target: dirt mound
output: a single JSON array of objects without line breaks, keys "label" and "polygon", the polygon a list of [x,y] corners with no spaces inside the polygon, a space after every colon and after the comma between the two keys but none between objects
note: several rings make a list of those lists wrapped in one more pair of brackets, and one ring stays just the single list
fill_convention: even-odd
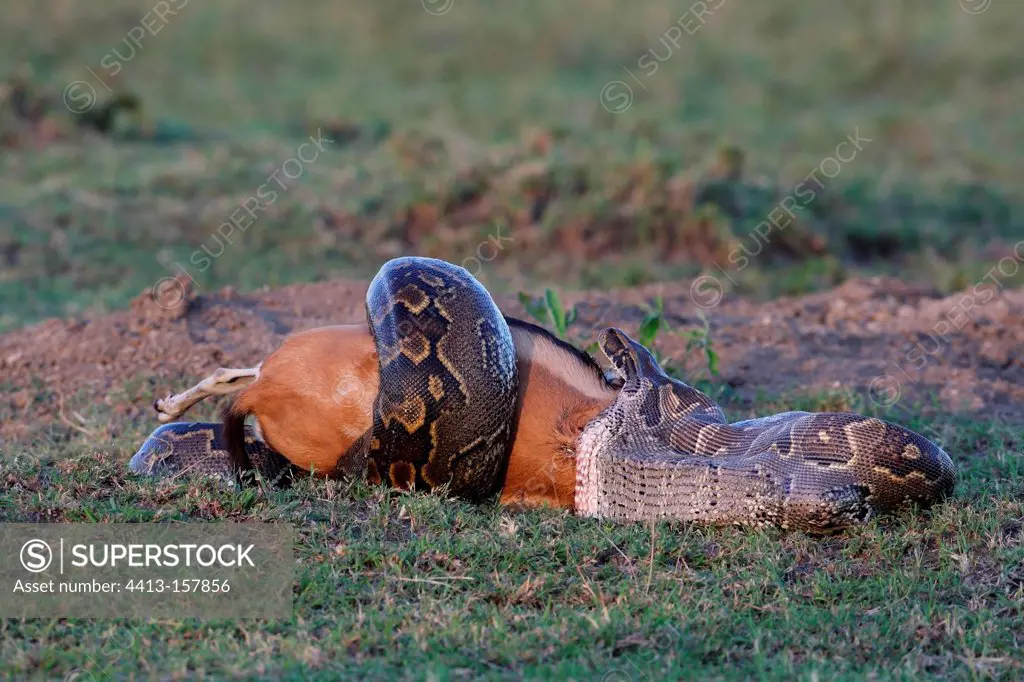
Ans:
[{"label": "dirt mound", "polygon": [[[1024,421],[1024,292],[979,288],[946,298],[889,279],[854,280],[830,292],[758,304],[724,295],[717,281],[706,278],[611,292],[579,292],[562,296],[566,305],[576,305],[578,317],[571,331],[578,342],[588,343],[602,327],[615,325],[635,335],[652,301],[660,296],[666,321],[676,330],[703,327],[702,310],[709,322],[711,343],[719,358],[720,375],[714,380],[728,385],[739,399],[851,388],[883,405],[925,403],[942,410],[972,412],[980,417]],[[142,377],[161,395],[221,366],[248,366],[259,362],[291,331],[331,324],[363,322],[366,283],[340,280],[240,295],[230,289],[196,297],[181,281],[165,280],[157,291],[140,294],[129,309],[93,319],[55,319],[0,336],[0,374],[4,379],[0,410],[11,416],[0,428],[0,440],[19,437],[32,427],[65,419],[63,401],[70,396],[111,403],[110,392]],[[685,334],[662,333],[655,341],[658,352],[677,366],[690,367]],[[154,421],[149,404],[113,405],[120,414]],[[510,297],[498,297],[498,305],[509,314],[526,316],[522,303]]]}]

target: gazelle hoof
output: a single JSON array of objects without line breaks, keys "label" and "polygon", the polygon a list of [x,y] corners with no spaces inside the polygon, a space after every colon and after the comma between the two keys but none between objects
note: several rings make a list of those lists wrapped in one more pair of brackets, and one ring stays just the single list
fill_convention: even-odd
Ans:
[{"label": "gazelle hoof", "polygon": [[171,413],[168,403],[173,396],[169,395],[165,397],[154,401],[153,406],[157,414],[158,422],[165,423],[172,421],[177,415]]}]

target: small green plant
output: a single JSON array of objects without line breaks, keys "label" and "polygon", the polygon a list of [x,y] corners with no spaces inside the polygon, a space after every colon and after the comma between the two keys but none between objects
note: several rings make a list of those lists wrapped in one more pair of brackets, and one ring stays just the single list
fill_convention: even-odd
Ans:
[{"label": "small green plant", "polygon": [[637,335],[637,340],[654,354],[656,360],[669,375],[673,375],[675,369],[672,365],[672,358],[664,356],[660,349],[655,346],[659,334],[662,330],[669,332],[673,331],[665,318],[663,299],[659,296],[654,299],[654,304],[648,307],[648,311],[640,325]]},{"label": "small green plant", "polygon": [[646,315],[639,328],[638,333],[638,340],[641,344],[655,352],[656,358],[661,362],[660,354],[654,348],[654,344],[659,333],[663,329],[669,332],[669,327],[667,322],[664,317],[664,307],[663,300],[659,295],[655,300],[654,304]]},{"label": "small green plant", "polygon": [[543,297],[536,299],[523,292],[519,292],[519,299],[530,315],[542,324],[552,326],[557,336],[562,339],[567,339],[568,329],[577,319],[577,310],[575,306],[570,309],[564,309],[557,292],[550,288],[546,288]]},{"label": "small green plant", "polygon": [[[678,368],[673,364],[673,358],[664,355],[657,345],[657,340],[662,331],[669,333],[679,333],[686,341],[685,353],[688,358],[692,350],[698,350],[702,353],[709,380],[719,375],[718,363],[719,359],[714,349],[710,334],[710,322],[702,310],[697,313],[702,323],[701,327],[684,331],[678,331],[672,328],[666,318],[663,300],[659,295],[649,307],[638,329],[636,336],[638,342],[652,352],[656,360],[668,375],[680,378],[686,373],[686,367]],[[594,355],[600,350],[596,341],[587,346],[587,351]],[[547,320],[540,316],[546,313],[545,308],[536,313],[530,312],[543,321]],[[532,301],[535,309],[544,307],[541,302]],[[520,299],[526,306],[529,299],[520,294]]]},{"label": "small green plant", "polygon": [[709,378],[719,375],[718,363],[719,359],[713,347],[713,343],[710,334],[710,324],[709,320],[702,310],[698,312],[698,316],[702,323],[702,327],[681,332],[687,342],[686,349],[687,355],[694,350],[699,350],[703,355]]},{"label": "small green plant", "polygon": [[[655,344],[658,336],[662,331],[675,332],[668,323],[665,315],[663,299],[659,296],[655,298],[638,330],[637,339],[640,343],[651,350],[659,364],[671,375],[676,370],[671,365],[673,359],[665,357]],[[702,323],[700,328],[677,332],[687,341],[685,350],[688,357],[693,350],[698,350],[702,353],[708,374],[708,378],[718,376],[718,355],[714,350],[710,334],[710,323],[703,311],[699,311],[698,316]]]}]

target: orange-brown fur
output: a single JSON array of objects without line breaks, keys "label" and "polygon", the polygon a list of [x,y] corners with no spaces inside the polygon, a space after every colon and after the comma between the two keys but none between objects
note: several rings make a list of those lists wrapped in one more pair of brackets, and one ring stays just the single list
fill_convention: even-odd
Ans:
[{"label": "orange-brown fur", "polygon": [[614,399],[615,392],[588,368],[549,340],[514,325],[511,329],[516,348],[520,380],[516,431],[500,499],[501,503],[519,506],[536,506],[545,504],[555,507],[572,507],[574,503],[575,477],[575,441],[586,424]]},{"label": "orange-brown fur", "polygon": [[230,411],[236,415],[255,415],[258,432],[266,443],[301,468],[325,474],[333,471],[339,458],[372,424],[373,400],[378,388],[377,356],[373,340],[365,324],[324,327],[292,334],[261,364],[258,378],[238,394]]},{"label": "orange-brown fur", "polygon": [[[372,409],[378,386],[377,360],[372,337],[364,325],[319,328],[289,336],[261,365],[258,378],[239,393],[230,411],[234,415],[254,414],[263,441],[300,467],[327,475],[335,468],[341,455],[372,425]],[[517,506],[573,507],[575,482],[574,442],[587,422],[612,401],[616,392],[593,370],[545,336],[512,325],[520,376],[516,429],[500,502]],[[340,377],[359,377],[358,390],[336,397]],[[352,388],[352,381],[342,380],[343,387]]]}]

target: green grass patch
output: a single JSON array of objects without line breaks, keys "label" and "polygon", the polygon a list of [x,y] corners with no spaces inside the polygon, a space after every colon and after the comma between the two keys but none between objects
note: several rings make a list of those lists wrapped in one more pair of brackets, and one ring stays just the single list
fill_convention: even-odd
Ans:
[{"label": "green grass patch", "polygon": [[[520,512],[356,485],[306,481],[289,491],[254,495],[199,481],[149,483],[126,473],[125,461],[146,431],[132,426],[103,444],[90,445],[81,433],[38,457],[6,457],[0,467],[0,521],[97,522],[189,521],[289,522],[298,529],[294,617],[287,621],[4,621],[0,675],[57,678],[77,670],[99,679],[166,676],[301,679],[865,679],[1014,679],[1021,673],[1020,634],[1024,629],[1024,444],[1018,430],[1000,424],[903,414],[884,414],[941,442],[958,464],[959,480],[955,499],[927,513],[888,519],[827,539],[771,530],[709,529],[672,524],[624,525],[581,519],[559,511]],[[790,409],[835,409],[849,406],[830,394],[728,406],[732,420]]]},{"label": "green grass patch", "polygon": [[[606,287],[680,278],[720,265],[733,271],[742,293],[760,296],[800,293],[834,285],[855,274],[884,272],[950,289],[969,285],[996,264],[1022,232],[1024,204],[1019,193],[1021,124],[1013,105],[1023,93],[1014,68],[1022,15],[1004,2],[970,16],[959,5],[840,3],[811,13],[794,0],[746,9],[727,1],[675,47],[661,38],[691,10],[644,0],[628,8],[579,0],[511,6],[462,2],[440,17],[396,0],[363,5],[315,0],[298,12],[270,2],[188,4],[135,47],[126,36],[153,7],[137,0],[116,0],[101,9],[49,1],[42,12],[0,1],[6,20],[0,31],[0,70],[8,74],[0,112],[0,331],[51,315],[103,313],[185,268],[201,291],[231,285],[243,290],[340,276],[367,278],[388,258],[414,252],[466,263],[498,291],[556,279],[568,286]],[[335,142],[299,171],[253,221],[240,210],[318,130]],[[601,105],[602,87],[621,78],[635,90],[631,107],[616,115]],[[799,200],[798,220],[765,236],[762,225],[787,198]],[[110,123],[93,116],[114,94],[139,102]],[[73,82],[72,109],[86,86],[99,98],[87,117],[64,108],[66,88]],[[509,240],[495,253],[492,238],[502,220]],[[650,72],[651,49],[664,59]],[[850,136],[864,141],[836,150]]]}]

